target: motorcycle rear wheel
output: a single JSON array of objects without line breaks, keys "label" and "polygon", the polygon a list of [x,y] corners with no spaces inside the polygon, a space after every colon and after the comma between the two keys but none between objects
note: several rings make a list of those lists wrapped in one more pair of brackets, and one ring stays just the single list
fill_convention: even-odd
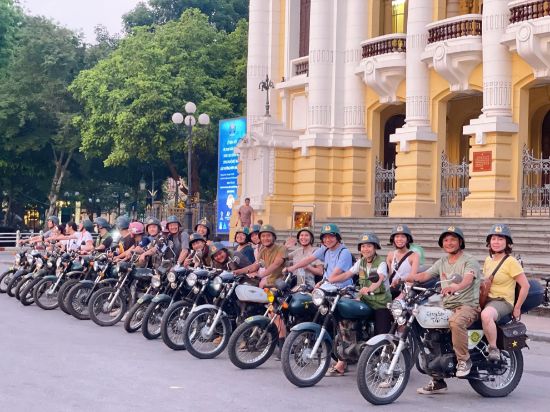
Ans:
[{"label": "motorcycle rear wheel", "polygon": [[511,393],[518,385],[522,377],[524,364],[523,357],[521,350],[507,351],[502,350],[501,355],[507,362],[507,371],[501,375],[494,375],[495,380],[491,381],[469,380],[469,383],[474,390],[483,397],[495,398],[496,397],[504,397]]},{"label": "motorcycle rear wheel", "polygon": [[210,359],[214,358],[223,352],[228,343],[231,332],[231,324],[228,318],[222,315],[211,336],[206,335],[210,325],[217,312],[217,308],[198,308],[197,310],[189,314],[183,328],[183,336],[185,347],[190,354],[200,359]]},{"label": "motorcycle rear wheel", "polygon": [[[231,337],[228,344],[228,354],[231,361],[234,365],[241,369],[251,369],[256,368],[264,363],[270,358],[274,351],[278,341],[278,330],[274,325],[269,323],[262,325],[245,322],[236,328]],[[265,334],[260,343],[260,338]]]},{"label": "motorcycle rear wheel", "polygon": [[144,337],[150,340],[157,339],[161,334],[161,324],[163,316],[169,306],[170,302],[166,301],[161,302],[151,302],[144,314],[142,323],[141,328],[142,333]]},{"label": "motorcycle rear wheel", "polygon": [[[329,367],[331,360],[332,345],[325,338],[320,344],[315,355],[310,358],[309,355],[314,347],[317,336],[316,332],[312,330],[300,330],[291,332],[286,339],[282,349],[281,360],[283,371],[287,379],[296,386],[301,387],[309,387],[318,383],[325,375]],[[312,370],[309,370],[310,365]]]}]

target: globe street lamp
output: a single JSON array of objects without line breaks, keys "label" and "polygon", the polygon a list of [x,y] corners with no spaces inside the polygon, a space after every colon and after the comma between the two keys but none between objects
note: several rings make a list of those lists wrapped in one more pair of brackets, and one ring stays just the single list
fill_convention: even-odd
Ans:
[{"label": "globe street lamp", "polygon": [[192,102],[187,102],[185,106],[185,111],[187,115],[185,116],[181,113],[177,112],[172,115],[172,121],[178,128],[183,122],[187,128],[188,133],[188,159],[187,163],[188,171],[188,193],[185,202],[185,211],[186,229],[190,234],[192,231],[191,190],[192,151],[192,136],[193,128],[196,124],[198,119],[199,125],[207,126],[210,122],[210,119],[208,115],[204,113],[200,114],[197,119],[194,115],[196,111],[196,105]]}]

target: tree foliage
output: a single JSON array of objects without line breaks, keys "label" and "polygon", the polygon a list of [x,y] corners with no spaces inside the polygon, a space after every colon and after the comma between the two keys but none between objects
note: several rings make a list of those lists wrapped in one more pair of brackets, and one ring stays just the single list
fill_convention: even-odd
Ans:
[{"label": "tree foliage", "polygon": [[11,56],[13,45],[18,27],[21,21],[22,16],[20,11],[14,4],[13,0],[0,0],[0,70],[5,65]]},{"label": "tree foliage", "polygon": [[[197,166],[209,164],[215,161],[217,123],[219,119],[240,115],[244,108],[245,61],[247,30],[244,21],[231,33],[217,30],[198,9],[190,9],[185,11],[180,20],[169,22],[152,31],[138,27],[132,35],[122,40],[115,52],[91,69],[81,72],[69,88],[85,109],[75,120],[82,133],[82,151],[88,156],[104,157],[106,166],[126,165],[133,158],[146,162],[163,161],[171,168],[173,177],[178,178],[175,165],[184,163],[182,153],[186,151],[186,143],[171,121],[172,113],[183,110],[185,102],[194,101],[198,107],[197,113],[206,112],[211,116],[212,126],[206,130],[197,128],[193,135],[193,144],[196,149]],[[211,169],[203,184],[212,186],[214,177]]]},{"label": "tree foliage", "polygon": [[149,0],[147,3],[143,2],[139,3],[132,11],[123,16],[124,24],[128,32],[132,31],[135,27],[144,26],[160,25],[173,20],[178,20],[185,10],[191,8],[197,8],[203,13],[208,16],[210,22],[215,25],[218,29],[229,32],[233,31],[237,27],[239,20],[248,18],[248,0]]}]

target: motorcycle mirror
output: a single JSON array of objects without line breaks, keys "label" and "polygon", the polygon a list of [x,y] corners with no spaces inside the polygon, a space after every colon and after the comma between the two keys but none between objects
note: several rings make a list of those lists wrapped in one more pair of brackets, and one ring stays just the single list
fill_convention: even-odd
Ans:
[{"label": "motorcycle mirror", "polygon": [[380,279],[380,277],[377,271],[375,270],[371,270],[373,271],[370,271],[368,278],[371,282],[375,283],[379,281]]}]

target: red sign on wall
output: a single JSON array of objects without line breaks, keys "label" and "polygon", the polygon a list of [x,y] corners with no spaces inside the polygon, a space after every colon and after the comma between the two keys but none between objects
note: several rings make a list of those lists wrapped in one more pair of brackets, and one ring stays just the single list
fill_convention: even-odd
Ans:
[{"label": "red sign on wall", "polygon": [[483,172],[492,170],[492,151],[483,151],[481,152],[473,152],[473,172]]}]

